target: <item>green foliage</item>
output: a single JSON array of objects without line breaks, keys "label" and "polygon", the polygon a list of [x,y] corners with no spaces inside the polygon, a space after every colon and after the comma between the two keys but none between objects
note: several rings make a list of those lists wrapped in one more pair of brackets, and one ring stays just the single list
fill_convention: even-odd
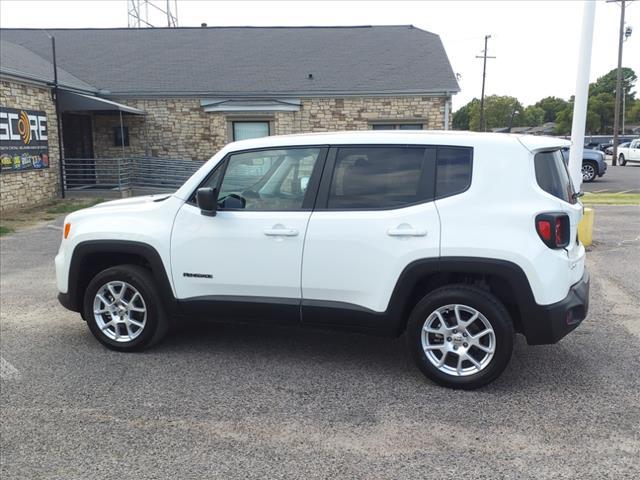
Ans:
[{"label": "green foliage", "polygon": [[525,108],[523,113],[519,115],[518,124],[520,126],[538,126],[542,125],[545,121],[545,111],[540,107],[533,105]]},{"label": "green foliage", "polygon": [[475,98],[456,111],[453,115],[452,122],[452,126],[454,130],[470,130],[470,113],[471,107],[475,104],[479,104],[479,100]]},{"label": "green foliage", "polygon": [[635,100],[630,107],[627,102],[626,121],[628,123],[640,123],[640,100]]},{"label": "green foliage", "polygon": [[[496,128],[508,127],[515,108],[519,113],[513,117],[513,126],[539,126],[546,122],[556,121],[556,134],[566,135],[571,132],[574,100],[573,96],[567,101],[553,96],[544,98],[533,105],[524,108],[515,97],[493,95],[485,98],[486,131]],[[617,70],[613,69],[590,84],[586,125],[586,134],[606,134],[613,131],[615,107],[615,91]],[[626,123],[640,123],[640,99],[636,101],[634,88],[638,77],[633,69],[624,67],[622,71],[622,80],[626,98]],[[480,130],[480,103],[478,99],[474,99],[453,114],[453,129]]]},{"label": "green foliage", "polygon": [[[515,97],[492,95],[485,98],[485,130],[490,131],[494,128],[498,128],[508,126],[514,111],[523,111],[523,107]],[[470,111],[470,129],[476,131],[480,131],[480,102],[472,105]]]},{"label": "green foliage", "polygon": [[[613,69],[605,75],[598,78],[595,83],[590,84],[589,91],[589,96],[595,96],[605,92],[615,96],[617,73],[617,69]],[[627,96],[626,101],[631,103],[635,98],[635,92],[632,91],[637,80],[637,77],[633,69],[626,67],[622,67],[622,82],[623,90]]]},{"label": "green foliage", "polygon": [[537,102],[534,106],[541,108],[544,112],[544,116],[543,123],[550,122],[554,122],[557,116],[561,111],[565,109],[568,103],[566,100],[557,97],[552,96],[546,97]]},{"label": "green foliage", "polygon": [[13,232],[13,229],[4,226],[0,226],[0,236],[3,236],[9,234]]}]

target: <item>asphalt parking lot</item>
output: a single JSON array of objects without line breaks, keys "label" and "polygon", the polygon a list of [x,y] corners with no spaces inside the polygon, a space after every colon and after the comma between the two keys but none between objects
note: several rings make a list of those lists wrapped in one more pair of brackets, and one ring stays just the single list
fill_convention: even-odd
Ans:
[{"label": "asphalt parking lot", "polygon": [[502,377],[486,388],[472,392],[451,391],[431,384],[414,368],[403,347],[403,340],[305,330],[237,326],[203,325],[189,327],[145,354],[121,354],[109,351],[95,341],[79,317],[57,305],[53,261],[61,232],[43,225],[0,239],[1,266],[0,351],[2,355],[0,393],[0,478],[7,479],[243,478],[637,478],[640,471],[640,315],[640,207],[596,207],[595,244],[587,256],[592,277],[591,308],[588,319],[574,333],[552,346],[528,347],[522,338],[517,340],[512,361]]},{"label": "asphalt parking lot", "polygon": [[608,169],[604,176],[598,178],[592,182],[582,184],[582,190],[587,192],[598,193],[616,193],[620,192],[629,193],[640,193],[640,163],[628,163],[624,166],[611,167],[611,157],[607,157]]}]

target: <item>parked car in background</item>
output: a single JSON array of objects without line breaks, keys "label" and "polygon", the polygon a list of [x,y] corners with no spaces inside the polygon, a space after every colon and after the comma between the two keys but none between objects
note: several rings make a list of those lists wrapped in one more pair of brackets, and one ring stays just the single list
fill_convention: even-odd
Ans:
[{"label": "parked car in background", "polygon": [[[605,154],[608,155],[613,155],[613,146],[614,145],[610,144],[606,147],[605,152]],[[630,142],[624,142],[626,143],[621,143],[618,145],[618,149],[622,148],[626,148],[629,146]]]},{"label": "parked car in background", "polygon": [[[598,177],[602,177],[606,172],[607,166],[604,153],[598,150],[594,150],[585,148],[583,151],[582,172],[583,182],[591,182]],[[565,147],[561,149],[563,159],[567,165],[569,161],[569,147]]]},{"label": "parked car in background", "polygon": [[626,165],[627,162],[640,162],[640,139],[636,139],[629,143],[627,147],[618,146],[618,164],[622,166]]}]

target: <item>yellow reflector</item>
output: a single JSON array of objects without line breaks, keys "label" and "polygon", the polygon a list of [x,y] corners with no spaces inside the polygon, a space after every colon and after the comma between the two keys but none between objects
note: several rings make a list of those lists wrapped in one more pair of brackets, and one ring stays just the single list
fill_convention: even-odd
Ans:
[{"label": "yellow reflector", "polygon": [[71,225],[70,223],[66,223],[64,227],[64,239],[67,239],[68,236],[70,231]]}]

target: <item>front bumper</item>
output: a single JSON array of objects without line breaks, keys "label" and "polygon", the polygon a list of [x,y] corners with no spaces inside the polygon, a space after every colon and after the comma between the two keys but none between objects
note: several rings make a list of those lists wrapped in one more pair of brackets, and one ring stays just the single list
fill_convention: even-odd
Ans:
[{"label": "front bumper", "polygon": [[599,168],[599,174],[597,174],[601,177],[606,173],[608,166],[606,162],[607,161],[602,161]]},{"label": "front bumper", "polygon": [[63,293],[59,292],[58,295],[58,300],[61,305],[65,308],[71,311],[78,312],[79,312],[79,309],[77,304],[72,299],[70,294],[68,293]]},{"label": "front bumper", "polygon": [[567,296],[559,302],[549,305],[536,305],[523,315],[523,328],[528,344],[535,345],[556,343],[573,330],[586,318],[588,312],[590,277],[586,267],[582,279],[571,287]]}]

